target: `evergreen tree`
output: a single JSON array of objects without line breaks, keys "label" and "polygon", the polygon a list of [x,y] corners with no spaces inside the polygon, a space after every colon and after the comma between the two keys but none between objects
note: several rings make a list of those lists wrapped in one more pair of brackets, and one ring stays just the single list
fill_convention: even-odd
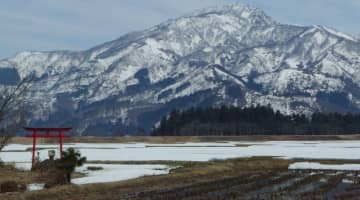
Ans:
[{"label": "evergreen tree", "polygon": [[58,167],[66,173],[67,181],[69,183],[71,183],[71,175],[75,170],[75,168],[83,165],[86,161],[86,157],[81,157],[81,153],[73,148],[68,148],[67,150],[63,152],[62,157],[59,161]]}]

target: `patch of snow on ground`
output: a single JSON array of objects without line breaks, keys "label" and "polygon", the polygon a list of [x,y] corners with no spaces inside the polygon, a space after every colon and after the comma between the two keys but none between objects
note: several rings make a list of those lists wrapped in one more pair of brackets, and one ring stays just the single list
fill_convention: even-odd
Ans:
[{"label": "patch of snow on ground", "polygon": [[[86,177],[72,179],[72,183],[77,184],[103,183],[106,182],[113,182],[131,179],[136,178],[147,175],[158,175],[165,174],[169,173],[169,167],[165,165],[127,165],[105,164],[85,164],[85,165],[76,169],[77,172],[86,173]],[[90,166],[95,167],[101,167],[104,169],[94,171],[88,170],[86,168]]]},{"label": "patch of snow on ground", "polygon": [[[84,173],[87,176],[79,178],[72,179],[72,183],[81,185],[83,184],[98,183],[113,182],[126,180],[136,178],[143,176],[158,175],[164,174],[168,174],[171,169],[173,169],[165,165],[138,165],[104,164],[86,164],[82,166],[77,168],[76,167],[76,172]],[[31,163],[16,163],[15,166],[17,169],[24,170],[31,170]],[[28,185],[28,191],[30,191],[43,189],[43,185],[39,184],[32,184]],[[86,169],[90,166],[93,167],[102,167],[102,170],[96,170],[94,171]]]},{"label": "patch of snow on ground", "polygon": [[29,191],[33,191],[40,190],[44,189],[44,185],[46,184],[32,183],[34,184],[28,184],[27,187],[28,192]]},{"label": "patch of snow on ground", "polygon": [[333,170],[350,171],[356,171],[360,170],[360,164],[342,164],[338,165],[322,164],[314,162],[298,162],[289,165],[289,169],[294,169],[292,170],[300,169],[304,169],[323,170]]},{"label": "patch of snow on ground", "polygon": [[346,179],[342,179],[342,183],[353,184],[355,184],[355,181],[354,180]]},{"label": "patch of snow on ground", "polygon": [[31,169],[31,163],[29,162],[27,163],[15,163],[15,168],[19,170],[30,171]]}]

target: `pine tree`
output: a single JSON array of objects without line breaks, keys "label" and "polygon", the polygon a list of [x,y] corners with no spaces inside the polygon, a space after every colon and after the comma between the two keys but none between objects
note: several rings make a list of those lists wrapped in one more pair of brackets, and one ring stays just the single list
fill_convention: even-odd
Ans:
[{"label": "pine tree", "polygon": [[68,148],[67,150],[63,152],[62,157],[59,161],[58,167],[66,173],[67,181],[69,183],[71,183],[71,175],[75,170],[75,168],[83,165],[86,161],[86,157],[81,157],[81,153],[73,148]]}]

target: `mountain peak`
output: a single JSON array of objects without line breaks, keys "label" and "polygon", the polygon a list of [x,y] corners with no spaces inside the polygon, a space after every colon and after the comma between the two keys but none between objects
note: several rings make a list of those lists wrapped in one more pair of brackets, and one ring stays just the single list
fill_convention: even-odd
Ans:
[{"label": "mountain peak", "polygon": [[197,10],[186,15],[188,17],[195,17],[208,15],[212,14],[225,15],[231,15],[236,16],[240,18],[248,18],[252,16],[260,16],[264,18],[265,19],[269,20],[272,18],[267,15],[262,10],[245,4],[237,3],[235,4],[229,4],[221,6],[215,6]]}]

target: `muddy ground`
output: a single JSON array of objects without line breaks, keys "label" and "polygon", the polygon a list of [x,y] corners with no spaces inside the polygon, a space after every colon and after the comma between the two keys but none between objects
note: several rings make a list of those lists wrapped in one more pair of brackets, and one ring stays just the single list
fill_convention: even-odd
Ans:
[{"label": "muddy ground", "polygon": [[0,200],[12,200],[16,199],[31,200],[53,199],[80,200],[90,199],[93,200],[118,200],[126,199],[167,200],[188,199],[211,200],[244,199],[359,199],[360,195],[359,174],[355,171],[334,171],[312,170],[288,170],[289,164],[297,161],[293,160],[284,160],[264,157],[262,158],[248,158],[206,162],[196,162],[182,163],[183,167],[173,170],[169,175],[151,176],[143,177],[136,179],[115,183],[93,184],[81,186],[70,185],[39,191],[20,193],[14,193],[0,194]]}]

